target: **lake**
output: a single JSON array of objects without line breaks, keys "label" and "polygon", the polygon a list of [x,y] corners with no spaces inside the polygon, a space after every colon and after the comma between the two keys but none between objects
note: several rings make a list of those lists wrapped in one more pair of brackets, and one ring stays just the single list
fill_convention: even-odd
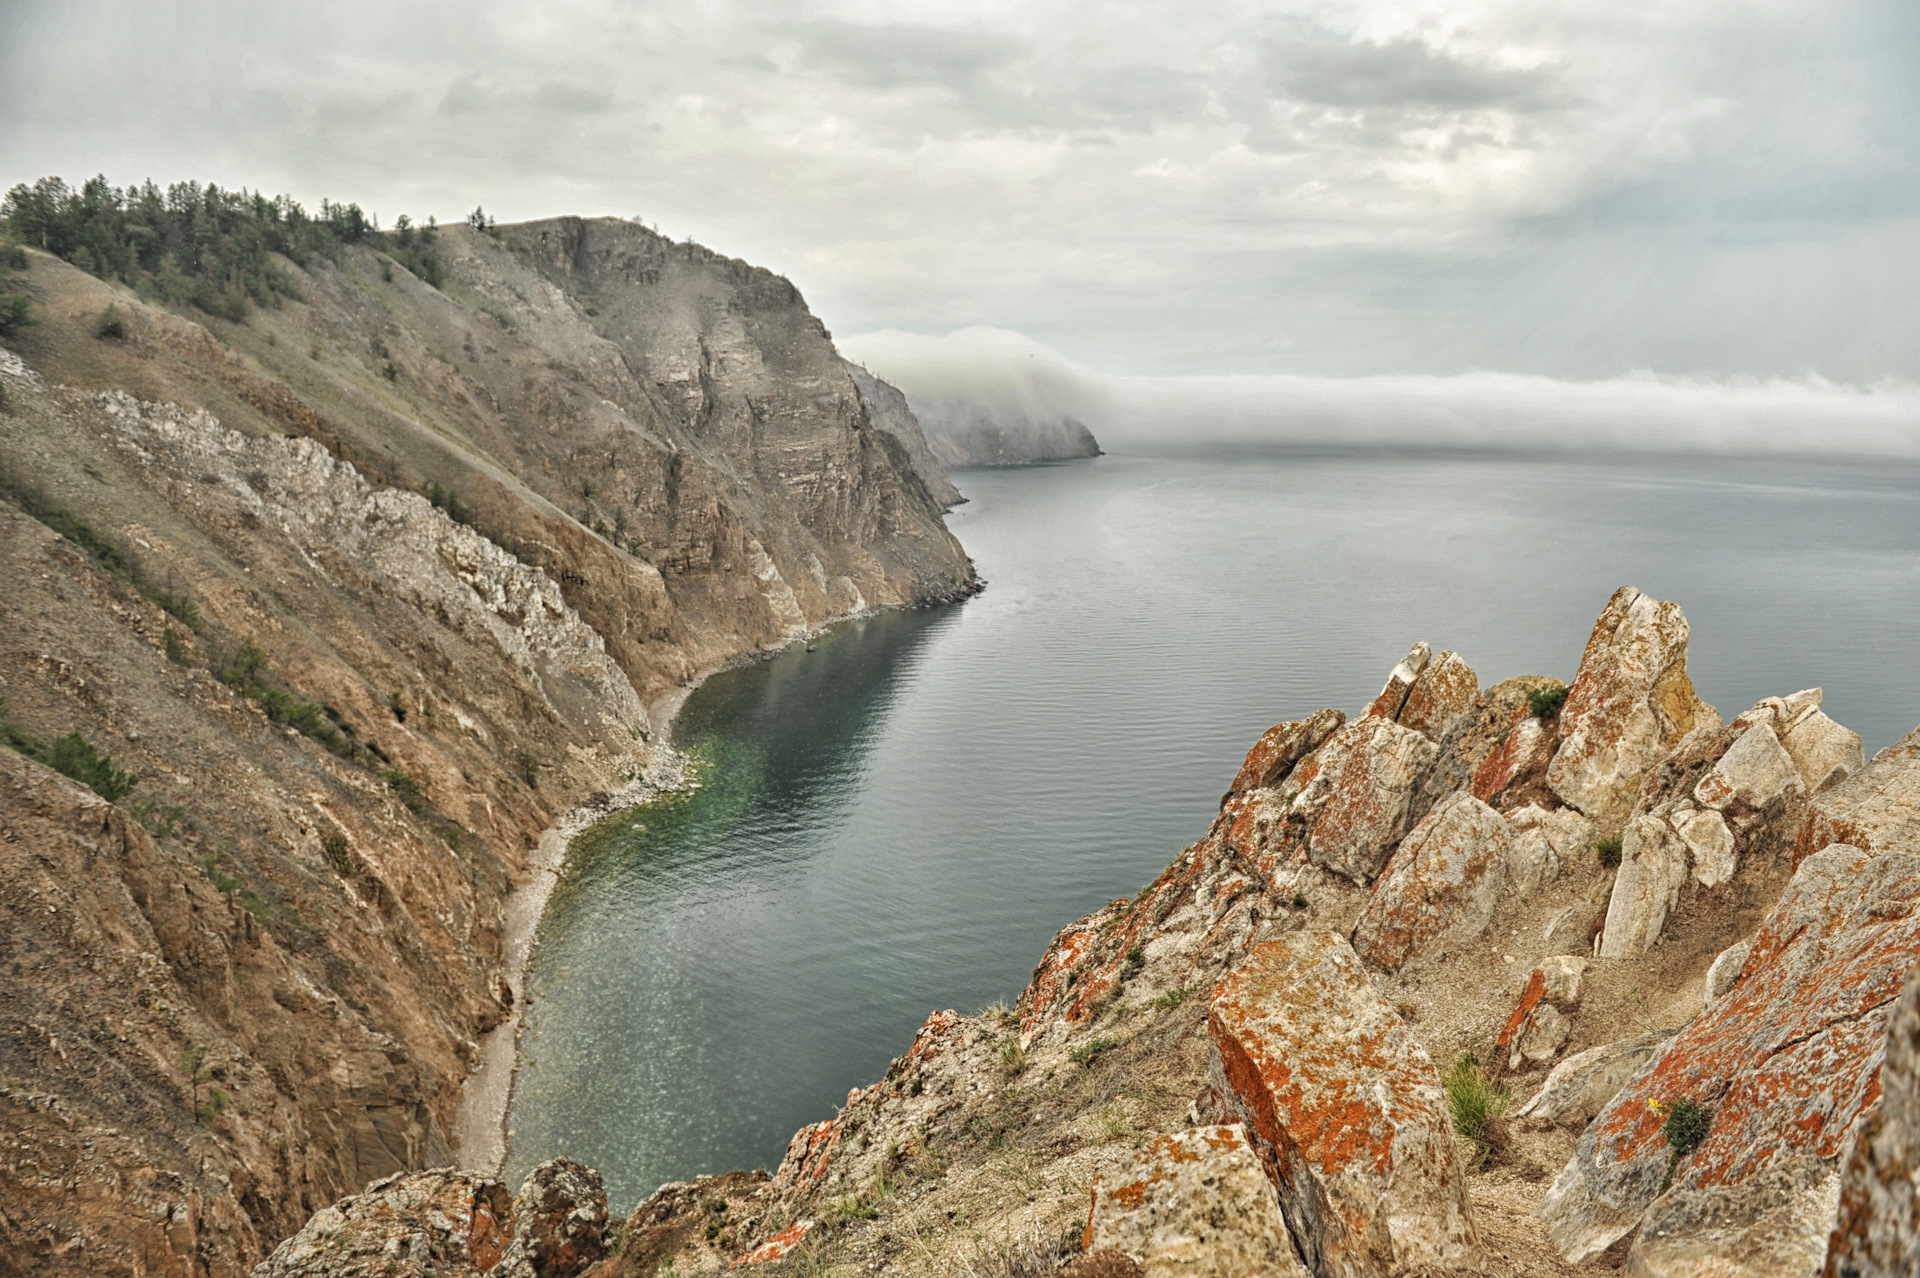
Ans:
[{"label": "lake", "polygon": [[1488,684],[1522,672],[1572,679],[1594,618],[1621,583],[1682,604],[1692,625],[1690,668],[1701,694],[1730,718],[1762,697],[1823,685],[1828,713],[1864,735],[1869,754],[1920,724],[1920,684],[1910,670],[1920,626],[1920,471],[1904,464],[1717,457],[1357,453],[1247,449],[1233,452],[1133,452],[1051,467],[956,474],[968,501],[949,520],[991,586],[965,605],[850,621],[803,651],[713,677],[688,700],[673,737],[696,761],[701,788],[613,818],[578,840],[542,924],[511,1117],[510,1182],[560,1152],[600,1167],[619,1212],[670,1179],[777,1162],[790,1135],[881,1075],[931,1011],[1014,999],[1055,931],[1109,899],[1132,894],[1203,833],[1245,751],[1266,727],[1330,704],[1357,713],[1416,639],[1458,651]]}]

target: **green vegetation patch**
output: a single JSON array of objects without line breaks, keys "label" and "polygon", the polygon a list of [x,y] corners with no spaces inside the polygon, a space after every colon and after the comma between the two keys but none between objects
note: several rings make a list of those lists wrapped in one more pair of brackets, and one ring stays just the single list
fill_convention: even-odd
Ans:
[{"label": "green vegetation patch", "polygon": [[1451,1121],[1456,1131],[1475,1146],[1474,1168],[1484,1165],[1493,1152],[1505,1144],[1505,1131],[1499,1120],[1508,1106],[1510,1098],[1506,1090],[1491,1079],[1480,1059],[1472,1054],[1462,1054],[1455,1059],[1443,1078]]},{"label": "green vegetation patch", "polygon": [[1563,707],[1568,695],[1569,689],[1565,684],[1553,683],[1532,689],[1527,694],[1528,709],[1533,716],[1540,719],[1549,719],[1555,717]]}]

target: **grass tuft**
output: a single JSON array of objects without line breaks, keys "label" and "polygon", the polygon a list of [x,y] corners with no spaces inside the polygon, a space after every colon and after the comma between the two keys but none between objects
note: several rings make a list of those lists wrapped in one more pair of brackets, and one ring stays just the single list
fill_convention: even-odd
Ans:
[{"label": "grass tuft", "polygon": [[1504,1130],[1496,1124],[1508,1106],[1510,1098],[1505,1088],[1495,1083],[1488,1075],[1480,1059],[1473,1054],[1463,1053],[1456,1058],[1443,1077],[1451,1120],[1456,1131],[1475,1146],[1477,1153],[1473,1163],[1475,1169],[1484,1164],[1496,1147],[1504,1143]]},{"label": "grass tuft", "polygon": [[1603,866],[1616,869],[1622,862],[1623,850],[1623,839],[1617,836],[1597,841],[1594,848]]}]

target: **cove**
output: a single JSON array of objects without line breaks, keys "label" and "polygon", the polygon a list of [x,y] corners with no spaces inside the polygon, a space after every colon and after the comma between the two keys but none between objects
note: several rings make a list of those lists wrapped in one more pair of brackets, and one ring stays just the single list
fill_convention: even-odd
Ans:
[{"label": "cove", "polygon": [[1131,451],[1079,464],[956,475],[969,499],[949,519],[991,586],[961,607],[860,618],[774,660],[714,676],[688,699],[673,736],[696,759],[700,788],[610,819],[578,839],[542,923],[511,1116],[510,1180],[561,1152],[601,1168],[620,1212],[668,1179],[777,1162],[791,1134],[882,1074],[930,1011],[1015,997],[1054,931],[1105,900],[1134,893],[1205,829],[1242,754],[1264,728],[1329,704],[1357,711],[1415,639],[1460,651],[1487,684],[1520,672],[1572,678],[1594,616],[1621,583],[1682,604],[1692,624],[1691,672],[1703,696],[1730,718],[1761,697],[1821,684],[1829,713],[1864,735],[1870,753],[1920,724],[1920,691],[1907,668],[1920,620],[1920,472],[1909,466],[1773,458],[1381,454],[1244,449],[1233,454]]}]

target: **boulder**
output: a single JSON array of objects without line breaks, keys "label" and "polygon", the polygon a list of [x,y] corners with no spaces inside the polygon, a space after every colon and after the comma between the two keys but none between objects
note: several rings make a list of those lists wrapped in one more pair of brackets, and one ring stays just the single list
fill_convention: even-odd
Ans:
[{"label": "boulder", "polygon": [[1627,1269],[1632,1278],[1811,1278],[1820,1273],[1838,1197],[1837,1177],[1821,1160],[1808,1158],[1768,1170],[1739,1185],[1677,1187],[1657,1200],[1649,1210],[1629,1254]]},{"label": "boulder", "polygon": [[1829,1278],[1911,1278],[1920,1249],[1920,1187],[1914,1172],[1920,1165],[1920,971],[1910,975],[1888,1019],[1880,1077],[1881,1099],[1852,1135],[1840,1161],[1836,1218],[1824,1273]]},{"label": "boulder", "polygon": [[1734,836],[1720,812],[1709,809],[1689,809],[1675,814],[1672,824],[1687,848],[1692,864],[1692,876],[1705,887],[1714,887],[1731,878],[1737,867]]},{"label": "boulder", "polygon": [[1275,1194],[1242,1124],[1200,1127],[1152,1140],[1129,1170],[1096,1183],[1085,1240],[1087,1251],[1116,1250],[1133,1258],[1147,1278],[1306,1278]]},{"label": "boulder", "polygon": [[1574,956],[1554,956],[1531,973],[1515,1009],[1497,1036],[1494,1047],[1507,1049],[1507,1068],[1518,1069],[1522,1060],[1545,1061],[1558,1054],[1572,1034],[1568,1015],[1578,1004],[1581,980],[1588,961]]},{"label": "boulder", "polygon": [[1311,824],[1307,847],[1310,861],[1364,886],[1372,882],[1408,828],[1409,799],[1437,754],[1437,748],[1426,736],[1371,714],[1344,726],[1295,771],[1302,784],[1291,810]]},{"label": "boulder", "polygon": [[606,1192],[597,1171],[565,1157],[542,1162],[529,1174],[513,1203],[514,1239],[490,1278],[572,1278],[603,1257],[608,1211]]},{"label": "boulder", "polygon": [[1487,805],[1467,794],[1456,794],[1442,801],[1402,842],[1379,879],[1354,931],[1353,946],[1370,966],[1395,972],[1410,961],[1432,951],[1443,936],[1456,944],[1483,934],[1505,889],[1514,844],[1508,823]]},{"label": "boulder", "polygon": [[1469,664],[1452,651],[1443,651],[1422,670],[1397,717],[1398,723],[1439,741],[1455,723],[1471,711],[1479,694],[1478,676]]},{"label": "boulder", "polygon": [[1516,1112],[1515,1117],[1582,1127],[1593,1119],[1634,1075],[1673,1038],[1673,1031],[1660,1031],[1587,1049],[1562,1061],[1549,1074],[1540,1091]]},{"label": "boulder", "polygon": [[1510,881],[1514,892],[1527,895],[1558,880],[1562,866],[1591,853],[1592,823],[1573,808],[1560,808],[1549,811],[1536,804],[1529,804],[1505,815],[1514,833],[1514,855],[1511,862]]},{"label": "boulder", "polygon": [[1843,843],[1870,851],[1899,850],[1920,854],[1920,728],[1878,753],[1864,768],[1828,789],[1811,802],[1794,848],[1795,865],[1832,843]]},{"label": "boulder", "polygon": [[1731,990],[1740,977],[1742,969],[1752,948],[1753,938],[1749,937],[1724,950],[1710,966],[1705,981],[1704,1004],[1709,1007]]},{"label": "boulder", "polygon": [[1679,891],[1689,872],[1688,846],[1664,819],[1656,816],[1639,816],[1628,823],[1623,839],[1622,862],[1616,873],[1598,953],[1602,959],[1630,959],[1645,953],[1659,938],[1667,916],[1677,903]]},{"label": "boulder", "polygon": [[1517,1069],[1522,1059],[1536,1063],[1552,1059],[1564,1048],[1571,1034],[1571,1021],[1552,1004],[1543,1001],[1531,1012],[1510,1047],[1509,1069]]},{"label": "boulder", "polygon": [[1628,1082],[1586,1130],[1539,1210],[1554,1245],[1572,1263],[1584,1263],[1633,1228],[1659,1193],[1669,1162],[1660,1113],[1649,1103],[1690,1099],[1709,1108],[1713,1120],[1704,1141],[1674,1169],[1675,1189],[1737,1187],[1800,1158],[1835,1159],[1848,1129],[1878,1096],[1881,1047],[1889,1012],[1920,943],[1920,857],[1833,846],[1807,858],[1756,935],[1738,984],[1678,1034],[1671,1046]]},{"label": "boulder", "polygon": [[1749,811],[1764,812],[1779,799],[1796,797],[1806,790],[1793,760],[1767,723],[1752,723],[1739,737],[1694,789],[1693,797],[1701,806],[1719,812],[1737,803]]},{"label": "boulder", "polygon": [[1253,789],[1270,787],[1282,781],[1300,759],[1314,750],[1345,723],[1345,714],[1337,709],[1323,709],[1307,719],[1278,724],[1264,733],[1249,752],[1241,769],[1230,786],[1227,797]]},{"label": "boulder", "polygon": [[1583,976],[1590,964],[1587,958],[1574,955],[1554,955],[1543,959],[1539,969],[1542,974],[1545,1000],[1567,1011],[1577,1007],[1580,1001]]},{"label": "boulder", "polygon": [[1593,628],[1576,678],[1559,717],[1562,741],[1546,773],[1549,786],[1563,801],[1595,819],[1604,829],[1616,825],[1631,810],[1641,779],[1677,742],[1714,711],[1698,698],[1685,670],[1689,630],[1684,614],[1677,604],[1653,600],[1630,586],[1617,590]]},{"label": "boulder", "polygon": [[1474,796],[1490,803],[1500,803],[1509,790],[1523,787],[1530,779],[1537,780],[1549,768],[1558,740],[1547,723],[1536,717],[1523,705],[1515,713],[1511,728],[1502,742],[1482,760],[1473,773],[1468,787]]},{"label": "boulder", "polygon": [[1354,949],[1336,932],[1296,932],[1258,946],[1220,983],[1209,1010],[1210,1078],[1216,1112],[1221,1121],[1243,1123],[1268,1175],[1278,1189],[1281,1207],[1308,1270],[1322,1278],[1396,1274],[1412,1267],[1474,1268],[1483,1260],[1438,1070],[1396,1014],[1378,999]]},{"label": "boulder", "polygon": [[1365,713],[1397,721],[1404,706],[1415,685],[1431,659],[1431,649],[1428,643],[1422,641],[1417,643],[1391,671],[1382,691]]},{"label": "boulder", "polygon": [[1857,773],[1866,765],[1862,738],[1816,709],[1794,725],[1782,739],[1809,793],[1822,793]]},{"label": "boulder", "polygon": [[254,1270],[254,1278],[391,1278],[472,1278],[493,1271],[507,1251],[515,1230],[512,1199],[503,1185],[490,1177],[444,1169],[425,1172],[396,1174],[370,1183],[362,1193],[347,1197],[316,1212],[296,1234],[280,1243]]}]

